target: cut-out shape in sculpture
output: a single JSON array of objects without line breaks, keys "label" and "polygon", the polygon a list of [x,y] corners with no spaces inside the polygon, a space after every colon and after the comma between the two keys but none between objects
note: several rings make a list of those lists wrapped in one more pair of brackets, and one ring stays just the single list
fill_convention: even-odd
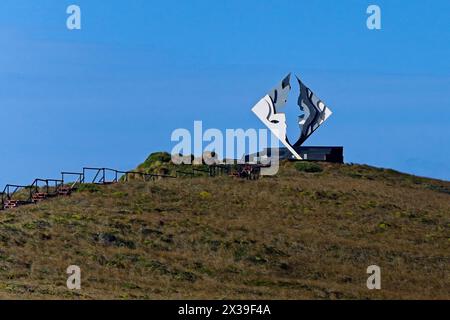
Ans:
[{"label": "cut-out shape in sculpture", "polygon": [[297,76],[300,89],[299,97],[297,103],[303,114],[298,117],[298,123],[300,131],[299,137],[295,143],[291,144],[287,136],[286,114],[281,111],[286,104],[291,87],[290,82],[290,74],[288,74],[281,82],[278,86],[273,89],[258,102],[252,109],[253,112],[293,155],[296,159],[303,160],[295,149],[301,146],[306,139],[332,114],[331,110],[307,87],[301,81]]}]

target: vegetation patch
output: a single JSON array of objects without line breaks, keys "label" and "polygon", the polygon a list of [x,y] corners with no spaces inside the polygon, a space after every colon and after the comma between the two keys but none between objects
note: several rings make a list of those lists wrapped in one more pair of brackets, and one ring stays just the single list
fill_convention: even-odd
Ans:
[{"label": "vegetation patch", "polygon": [[201,191],[199,194],[200,198],[205,199],[211,198],[212,195],[210,195],[212,194],[206,191]]},{"label": "vegetation patch", "polygon": [[442,185],[426,184],[425,187],[430,190],[442,193],[449,194],[450,196],[450,188]]},{"label": "vegetation patch", "polygon": [[295,169],[300,172],[314,173],[321,172],[323,171],[322,167],[318,164],[316,163],[303,161],[299,161],[294,164]]},{"label": "vegetation patch", "polygon": [[130,240],[126,240],[119,237],[111,233],[98,233],[93,236],[93,239],[97,242],[101,243],[105,245],[111,245],[119,247],[126,247],[132,249],[136,247],[134,242]]},{"label": "vegetation patch", "polygon": [[98,192],[100,191],[100,187],[98,185],[94,184],[81,184],[77,189],[76,191],[79,192],[88,192],[93,193]]}]

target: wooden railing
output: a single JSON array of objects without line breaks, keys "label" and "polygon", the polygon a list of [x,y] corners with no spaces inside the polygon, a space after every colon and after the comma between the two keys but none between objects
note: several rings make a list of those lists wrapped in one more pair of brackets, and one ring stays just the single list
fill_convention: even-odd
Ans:
[{"label": "wooden railing", "polygon": [[[72,191],[77,189],[80,185],[88,183],[97,184],[106,184],[117,183],[121,181],[126,182],[130,181],[130,175],[139,176],[145,181],[153,181],[165,178],[171,178],[205,176],[213,177],[223,175],[232,175],[234,165],[218,164],[208,166],[207,169],[194,167],[189,171],[175,170],[175,176],[163,174],[157,174],[134,171],[124,171],[103,167],[83,167],[81,172],[61,172],[61,179],[45,179],[37,178],[29,185],[21,185],[7,184],[0,194],[1,199],[0,210],[11,207],[7,203],[13,203],[19,205],[29,204],[35,202],[36,198],[42,199],[48,196],[69,195]],[[254,173],[259,177],[261,165],[253,165]],[[23,195],[21,199],[13,198],[19,193]],[[67,177],[76,177],[76,180],[67,181]],[[86,182],[87,176],[93,177]]]}]

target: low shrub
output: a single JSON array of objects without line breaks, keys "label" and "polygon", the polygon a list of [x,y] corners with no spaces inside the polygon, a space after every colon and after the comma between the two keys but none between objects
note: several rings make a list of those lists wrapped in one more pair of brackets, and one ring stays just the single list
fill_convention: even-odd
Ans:
[{"label": "low shrub", "polygon": [[100,190],[99,187],[95,184],[82,184],[77,188],[77,192],[88,192],[92,193],[101,191]]},{"label": "low shrub", "polygon": [[297,170],[301,172],[306,172],[311,173],[322,172],[323,170],[321,166],[319,164],[310,162],[302,161],[298,162],[296,162],[294,166],[296,169]]},{"label": "low shrub", "polygon": [[199,194],[202,199],[206,199],[211,197],[211,193],[210,193],[206,191],[201,191]]},{"label": "low shrub", "polygon": [[165,152],[155,152],[151,154],[148,157],[145,162],[148,163],[150,163],[158,161],[161,163],[167,163],[171,161],[171,156],[169,153]]}]

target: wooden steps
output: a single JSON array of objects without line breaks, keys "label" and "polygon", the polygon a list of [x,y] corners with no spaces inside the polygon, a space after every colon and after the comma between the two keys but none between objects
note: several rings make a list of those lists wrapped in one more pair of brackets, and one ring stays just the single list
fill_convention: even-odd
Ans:
[{"label": "wooden steps", "polygon": [[73,189],[69,186],[63,186],[59,188],[58,189],[58,195],[67,196],[69,196],[71,193]]},{"label": "wooden steps", "polygon": [[6,209],[10,209],[18,207],[20,205],[20,201],[16,200],[6,200],[4,204],[4,208]]},{"label": "wooden steps", "polygon": [[37,192],[32,195],[32,199],[31,199],[33,203],[41,202],[41,201],[45,200],[48,196],[48,194],[47,193]]}]

